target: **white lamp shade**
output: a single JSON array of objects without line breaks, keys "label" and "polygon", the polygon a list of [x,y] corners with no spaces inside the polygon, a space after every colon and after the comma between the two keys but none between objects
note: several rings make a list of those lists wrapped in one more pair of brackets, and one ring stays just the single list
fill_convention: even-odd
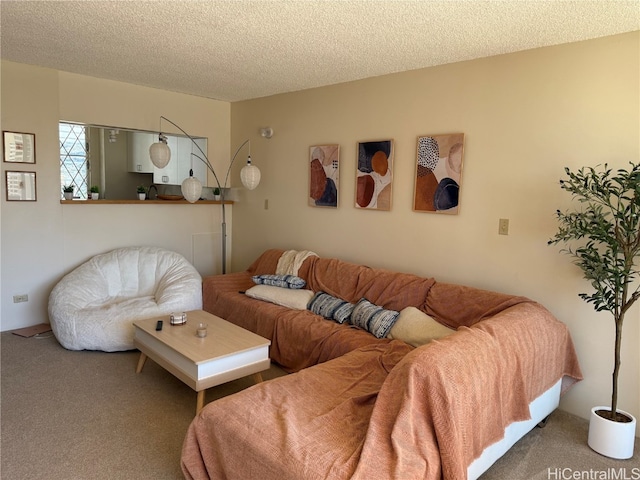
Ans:
[{"label": "white lamp shade", "polygon": [[242,184],[248,189],[251,190],[255,189],[259,184],[261,177],[261,173],[258,167],[255,166],[250,163],[250,160],[248,160],[247,164],[241,169],[240,176]]},{"label": "white lamp shade", "polygon": [[202,185],[197,177],[189,176],[182,182],[181,189],[183,196],[188,202],[193,203],[199,200],[202,190]]},{"label": "white lamp shade", "polygon": [[150,145],[149,152],[152,163],[158,168],[163,168],[169,163],[171,156],[171,151],[169,147],[166,143],[161,142],[157,142]]}]

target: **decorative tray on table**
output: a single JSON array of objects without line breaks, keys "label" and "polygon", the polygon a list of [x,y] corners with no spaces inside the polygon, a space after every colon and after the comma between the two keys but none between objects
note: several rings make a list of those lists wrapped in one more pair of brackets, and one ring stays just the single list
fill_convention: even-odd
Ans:
[{"label": "decorative tray on table", "polygon": [[183,200],[184,198],[183,196],[179,195],[164,195],[158,194],[157,197],[160,200],[174,201]]}]

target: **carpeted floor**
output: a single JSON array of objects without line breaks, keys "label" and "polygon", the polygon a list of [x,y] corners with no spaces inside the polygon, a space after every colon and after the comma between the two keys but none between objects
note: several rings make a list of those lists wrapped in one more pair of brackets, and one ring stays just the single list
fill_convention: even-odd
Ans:
[{"label": "carpeted floor", "polygon": [[[134,373],[139,353],[74,352],[63,349],[51,335],[27,339],[4,331],[0,336],[1,370],[1,450],[0,477],[4,480],[146,479],[155,480],[182,478],[179,461],[184,434],[195,413],[196,393],[149,359],[140,375]],[[638,440],[634,457],[626,461],[615,461],[596,454],[586,445],[587,421],[558,410],[552,415],[546,429],[535,429],[520,441],[483,476],[482,480],[517,480],[534,479],[603,478],[640,479],[640,458]],[[251,378],[245,378],[207,390],[207,402],[252,386]],[[285,374],[279,368],[273,367],[262,375],[266,380]],[[567,476],[584,471],[597,472],[590,476]],[[608,477],[597,476],[600,471],[608,471]]]}]

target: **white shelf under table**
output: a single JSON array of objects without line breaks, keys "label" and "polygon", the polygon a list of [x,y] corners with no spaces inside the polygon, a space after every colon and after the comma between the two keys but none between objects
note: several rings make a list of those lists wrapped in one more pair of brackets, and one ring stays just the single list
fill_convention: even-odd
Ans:
[{"label": "white shelf under table", "polygon": [[[200,411],[204,404],[204,390],[251,374],[257,382],[262,381],[261,372],[269,368],[270,364],[268,353],[270,341],[264,338],[205,311],[187,311],[187,323],[182,325],[171,325],[169,315],[134,321],[134,345],[142,352],[135,372],[140,373],[148,356],[198,393],[196,413]],[[201,322],[207,324],[207,336],[203,338],[196,336],[196,326]],[[156,331],[157,320],[163,320],[163,330]]]}]

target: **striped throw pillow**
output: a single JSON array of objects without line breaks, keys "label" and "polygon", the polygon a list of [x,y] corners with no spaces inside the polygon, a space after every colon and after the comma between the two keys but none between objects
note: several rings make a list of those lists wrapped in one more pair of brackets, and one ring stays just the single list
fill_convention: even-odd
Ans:
[{"label": "striped throw pillow", "polygon": [[340,323],[348,322],[354,305],[339,298],[333,296],[319,290],[310,301],[307,307],[311,312],[322,316],[327,319],[332,319]]},{"label": "striped throw pillow", "polygon": [[262,285],[260,284],[295,289],[302,289],[306,284],[305,280],[299,277],[292,275],[285,275],[265,274],[263,275],[258,275],[251,277],[255,284]]},{"label": "striped throw pillow", "polygon": [[352,324],[368,331],[378,338],[382,338],[386,337],[389,331],[396,321],[399,315],[399,311],[387,310],[370,302],[367,299],[363,298],[358,301],[353,310],[351,317]]}]

